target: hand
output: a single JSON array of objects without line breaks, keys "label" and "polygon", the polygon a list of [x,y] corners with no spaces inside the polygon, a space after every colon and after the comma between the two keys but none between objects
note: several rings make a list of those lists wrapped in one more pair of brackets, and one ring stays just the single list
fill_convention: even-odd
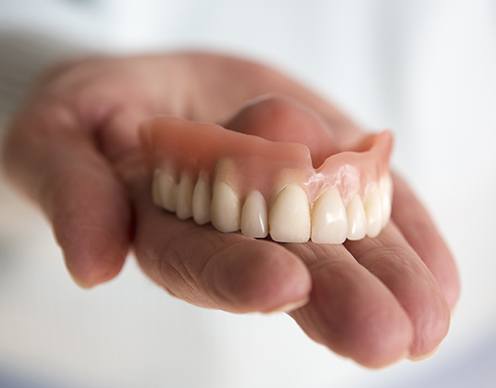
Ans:
[{"label": "hand", "polygon": [[[361,134],[359,128],[336,108],[292,80],[269,68],[238,59],[206,54],[184,53],[130,58],[96,58],[63,65],[44,75],[25,106],[14,118],[5,143],[4,164],[10,176],[45,212],[63,252],[68,269],[79,285],[90,287],[112,278],[119,272],[132,242],[141,268],[156,282],[177,297],[198,305],[237,312],[278,310],[285,306],[306,303],[290,313],[308,335],[338,353],[369,367],[383,366],[405,356],[416,358],[432,352],[447,332],[451,309],[458,299],[459,281],[453,258],[426,211],[404,181],[396,176],[392,220],[378,238],[345,243],[337,246],[312,244],[278,244],[264,240],[253,240],[238,234],[222,234],[209,227],[198,227],[192,222],[179,221],[173,215],[162,212],[150,203],[149,175],[144,166],[137,133],[137,123],[153,114],[165,113],[200,121],[224,122],[246,101],[262,94],[275,93],[293,98],[320,114],[332,132],[338,147],[344,148]],[[293,125],[294,106],[285,99],[273,98],[262,102],[273,113],[266,115],[267,109],[256,109],[246,118],[253,125],[287,128]],[[237,117],[231,124],[242,125]]]}]

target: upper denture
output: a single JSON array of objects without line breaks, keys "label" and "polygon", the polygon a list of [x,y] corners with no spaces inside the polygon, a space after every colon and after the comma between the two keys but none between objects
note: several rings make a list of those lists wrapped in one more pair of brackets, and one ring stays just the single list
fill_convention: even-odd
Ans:
[{"label": "upper denture", "polygon": [[[373,237],[377,235],[389,217],[391,202],[391,186],[388,167],[392,146],[392,135],[387,131],[366,137],[351,150],[329,155],[320,166],[314,168],[310,149],[304,144],[268,140],[258,136],[232,131],[214,124],[197,123],[175,118],[162,116],[153,119],[143,124],[141,129],[142,141],[148,156],[151,170],[156,172],[153,187],[153,197],[155,202],[169,211],[175,211],[179,218],[186,219],[192,216],[198,224],[210,222],[220,231],[231,232],[239,230],[252,237],[265,237],[267,233],[267,213],[269,234],[275,241],[300,242],[307,241],[310,237],[317,242],[341,243],[344,235],[351,239],[361,238],[366,235]],[[348,217],[344,222],[339,206],[324,202],[337,201],[339,197]],[[346,233],[342,230],[346,222]],[[325,194],[332,190],[332,195]],[[210,208],[206,208],[209,200]]]}]

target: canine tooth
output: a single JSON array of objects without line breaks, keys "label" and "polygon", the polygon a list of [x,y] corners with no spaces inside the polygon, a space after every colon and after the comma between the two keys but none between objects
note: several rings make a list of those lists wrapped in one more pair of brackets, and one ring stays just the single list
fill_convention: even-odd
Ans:
[{"label": "canine tooth", "polygon": [[156,182],[156,187],[155,187],[157,199],[159,199],[159,204],[164,208],[169,211],[174,212],[176,208],[177,186],[175,182],[174,178],[171,172],[166,171],[162,170],[157,170],[155,178]]},{"label": "canine tooth", "polygon": [[289,184],[278,194],[276,199],[272,205],[269,214],[269,220],[270,234],[273,240],[281,242],[305,242],[309,240],[311,225],[309,204],[307,196],[304,190],[299,186],[295,184]]},{"label": "canine tooth", "polygon": [[177,199],[176,214],[178,218],[184,220],[190,218],[192,215],[192,203],[193,185],[193,181],[191,175],[183,172],[181,176],[177,191]]},{"label": "canine tooth", "polygon": [[245,235],[257,238],[263,238],[267,236],[268,232],[267,213],[266,202],[264,196],[258,191],[251,191],[247,197],[242,208],[241,217],[241,232]]},{"label": "canine tooth", "polygon": [[376,237],[380,232],[383,224],[382,215],[382,198],[381,193],[378,187],[374,184],[368,191],[366,198],[364,202],[364,208],[366,216],[367,222],[367,235],[370,237]]},{"label": "canine tooth", "polygon": [[211,207],[211,220],[214,227],[221,232],[233,232],[239,230],[240,220],[240,199],[233,189],[227,183],[216,181],[213,186],[213,191]]},{"label": "canine tooth", "polygon": [[312,210],[312,233],[311,237],[313,242],[319,243],[340,244],[344,242],[347,236],[348,229],[348,225],[346,210],[342,201],[339,191],[333,187],[322,194],[317,200]]},{"label": "canine tooth", "polygon": [[381,203],[382,211],[382,218],[383,226],[387,224],[389,220],[391,213],[393,185],[390,175],[384,175],[380,180]]},{"label": "canine tooth", "polygon": [[355,195],[352,199],[347,208],[348,227],[348,231],[347,238],[350,240],[358,240],[363,238],[366,234],[366,217],[363,205],[359,195]]},{"label": "canine tooth", "polygon": [[192,207],[193,217],[196,223],[200,225],[207,224],[210,220],[210,209],[211,195],[210,186],[207,179],[201,173],[194,188],[192,202]]}]

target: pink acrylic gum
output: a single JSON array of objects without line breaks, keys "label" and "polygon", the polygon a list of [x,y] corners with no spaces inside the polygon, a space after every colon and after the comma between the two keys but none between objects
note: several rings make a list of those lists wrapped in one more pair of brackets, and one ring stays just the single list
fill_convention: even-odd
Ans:
[{"label": "pink acrylic gum", "polygon": [[164,169],[173,172],[177,181],[180,174],[186,172],[196,179],[200,173],[209,177],[210,181],[219,180],[229,184],[242,199],[252,190],[259,190],[269,202],[288,184],[297,184],[304,189],[311,205],[325,189],[333,187],[337,188],[346,205],[354,195],[359,195],[364,199],[371,184],[379,184],[380,177],[389,176],[389,163],[392,147],[392,136],[389,130],[367,136],[352,150],[329,155],[320,166],[314,168],[309,148],[303,144],[267,140],[261,137],[229,130],[215,124],[193,123],[185,120],[163,116],[155,118],[143,124],[141,130],[142,140],[148,156],[151,170]]}]

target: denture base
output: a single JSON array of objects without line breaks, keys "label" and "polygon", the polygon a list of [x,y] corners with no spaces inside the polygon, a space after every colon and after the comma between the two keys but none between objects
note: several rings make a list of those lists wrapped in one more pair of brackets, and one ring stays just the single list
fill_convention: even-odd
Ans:
[{"label": "denture base", "polygon": [[[309,150],[302,144],[270,141],[259,137],[231,131],[209,124],[192,124],[178,119],[162,118],[145,126],[144,142],[150,157],[150,167],[154,169],[152,188],[152,194],[155,204],[171,212],[175,212],[178,218],[185,220],[191,217],[199,226],[210,222],[220,232],[240,232],[250,237],[263,238],[269,236],[277,242],[305,242],[311,240],[316,243],[340,244],[345,241],[377,236],[390,218],[392,198],[392,185],[388,169],[388,163],[391,150],[391,136],[387,131],[369,138],[356,150],[332,155],[317,168],[313,166]],[[187,150],[197,151],[193,154]]]}]

